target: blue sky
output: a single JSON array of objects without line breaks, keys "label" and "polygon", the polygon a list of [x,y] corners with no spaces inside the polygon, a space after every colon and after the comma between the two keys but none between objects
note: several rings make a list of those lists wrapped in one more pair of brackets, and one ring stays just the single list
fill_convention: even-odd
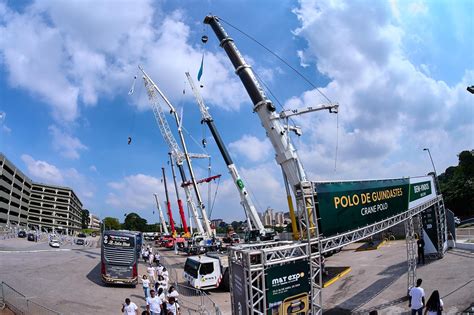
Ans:
[{"label": "blue sky", "polygon": [[[273,50],[307,77],[334,102],[340,103],[339,125],[335,115],[321,112],[294,119],[303,129],[303,136],[293,140],[306,170],[314,180],[341,180],[425,175],[432,168],[424,148],[429,147],[439,173],[456,162],[459,151],[474,148],[474,97],[466,91],[466,86],[474,84],[474,70],[471,62],[474,51],[472,38],[474,3],[470,1],[391,1],[29,1],[0,1],[0,113],[0,150],[33,180],[73,187],[87,208],[98,215],[122,218],[124,213],[135,211],[151,222],[158,221],[152,193],[157,192],[164,200],[161,167],[167,165],[168,151],[153,117],[141,80],[137,80],[134,94],[128,95],[138,64],[142,65],[178,109],[183,108],[188,147],[191,152],[211,154],[213,173],[223,174],[211,216],[229,221],[244,218],[237,192],[209,133],[200,123],[200,114],[184,75],[187,70],[196,78],[202,53],[205,57],[202,94],[228,147],[250,190],[259,212],[269,206],[286,212],[284,189],[272,148],[245,92],[211,30],[203,26],[202,20],[209,12],[220,16]],[[234,29],[223,24],[241,51],[284,108],[294,108],[323,102],[321,95],[284,65]],[[207,175],[207,161],[195,160],[195,170],[200,178]],[[175,194],[171,192],[173,211],[178,222]],[[204,150],[199,144],[204,136],[209,143]],[[202,34],[210,36],[207,45],[201,43]],[[202,194],[207,196],[207,187],[202,186]],[[171,186],[171,170],[166,173]],[[339,155],[335,164],[336,142]],[[130,135],[133,144],[126,145]]]}]

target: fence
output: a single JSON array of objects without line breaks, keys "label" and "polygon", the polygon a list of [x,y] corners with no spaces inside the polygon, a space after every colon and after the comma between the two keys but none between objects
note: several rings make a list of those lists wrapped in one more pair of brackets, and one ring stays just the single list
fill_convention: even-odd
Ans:
[{"label": "fence", "polygon": [[16,314],[27,315],[32,314],[37,315],[60,315],[61,313],[57,312],[46,307],[29,299],[25,296],[4,282],[1,282],[1,304],[9,308],[12,312]]},{"label": "fence", "polygon": [[220,315],[222,314],[219,308],[214,301],[210,298],[206,292],[180,283],[181,279],[178,272],[184,272],[180,270],[165,257],[161,256],[160,262],[167,268],[169,275],[169,282],[175,287],[179,294],[179,303],[182,308],[182,314],[190,313],[188,314],[213,315]]}]

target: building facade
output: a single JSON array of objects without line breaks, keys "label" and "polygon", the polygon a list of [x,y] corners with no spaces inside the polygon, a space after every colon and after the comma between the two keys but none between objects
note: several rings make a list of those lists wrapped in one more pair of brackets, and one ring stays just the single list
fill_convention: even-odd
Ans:
[{"label": "building facade", "polygon": [[19,225],[25,228],[35,228],[44,231],[62,231],[70,234],[81,229],[81,219],[82,203],[71,188],[38,183],[34,182],[24,174],[10,161],[6,158],[4,154],[0,153],[0,226],[7,226],[12,227]]},{"label": "building facade", "polygon": [[273,226],[274,224],[274,220],[273,209],[269,207],[265,210],[263,218],[263,224],[266,226]]},{"label": "building facade", "polygon": [[14,226],[17,225],[26,226],[28,222],[29,205],[32,183],[32,181],[18,169],[0,152],[0,225]]},{"label": "building facade", "polygon": [[276,212],[274,218],[275,216],[275,226],[279,226],[281,227],[286,225],[284,221],[284,213],[282,212]]},{"label": "building facade", "polygon": [[98,230],[100,229],[100,224],[101,222],[99,217],[93,214],[90,214],[89,217],[89,224],[88,228]]},{"label": "building facade", "polygon": [[81,221],[82,203],[71,188],[37,183],[33,183],[31,191],[29,215],[28,221],[31,226],[36,226],[43,231],[59,231],[71,234],[82,229]]}]

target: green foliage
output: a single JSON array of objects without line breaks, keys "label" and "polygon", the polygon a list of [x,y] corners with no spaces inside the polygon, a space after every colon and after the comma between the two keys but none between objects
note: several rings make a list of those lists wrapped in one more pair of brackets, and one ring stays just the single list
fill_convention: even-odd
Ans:
[{"label": "green foliage", "polygon": [[137,214],[132,212],[132,213],[127,214],[124,221],[123,227],[125,230],[138,231],[144,232],[147,231],[147,220],[142,218]]},{"label": "green foliage", "polygon": [[81,219],[82,229],[87,229],[89,225],[90,221],[90,219],[89,214],[90,216],[89,210],[85,209],[82,209],[81,214]]},{"label": "green foliage", "polygon": [[438,176],[441,192],[442,192],[446,207],[454,212],[458,217],[469,217],[474,216],[474,156],[473,151],[463,151],[458,155],[459,159],[458,166],[454,166],[448,167],[444,173]]},{"label": "green foliage", "polygon": [[104,224],[106,230],[119,230],[121,229],[121,225],[118,219],[116,218],[111,217],[107,217],[103,219]]}]

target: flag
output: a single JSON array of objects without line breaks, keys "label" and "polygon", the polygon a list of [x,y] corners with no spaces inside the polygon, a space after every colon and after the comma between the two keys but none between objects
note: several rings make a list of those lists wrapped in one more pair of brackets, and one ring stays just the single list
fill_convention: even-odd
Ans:
[{"label": "flag", "polygon": [[203,64],[204,54],[203,54],[200,67],[198,74],[198,80],[199,82],[201,78],[203,73]]}]

